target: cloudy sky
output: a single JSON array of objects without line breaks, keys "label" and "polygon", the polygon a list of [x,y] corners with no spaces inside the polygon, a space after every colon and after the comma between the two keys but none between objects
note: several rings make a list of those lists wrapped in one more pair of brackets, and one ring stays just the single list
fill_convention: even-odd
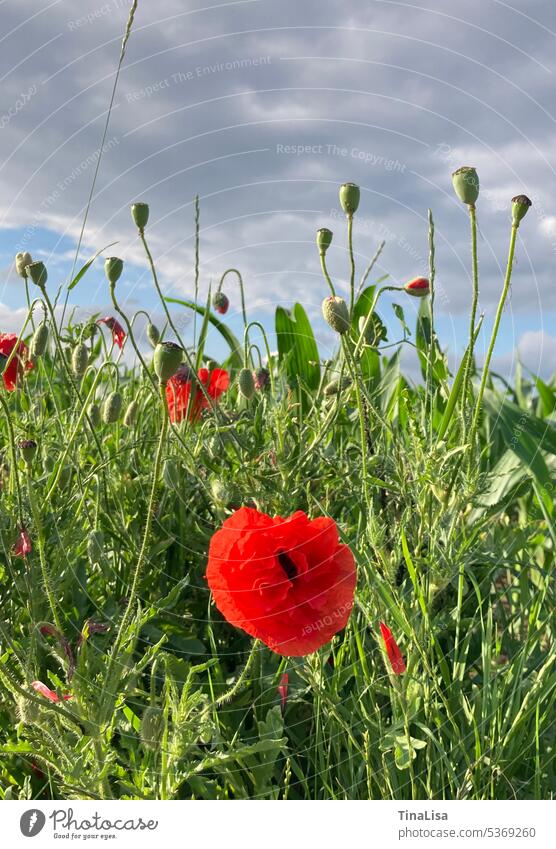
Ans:
[{"label": "cloudy sky", "polygon": [[[148,234],[167,293],[193,295],[194,195],[201,196],[201,290],[232,266],[244,274],[250,313],[271,328],[275,305],[301,301],[314,318],[323,353],[332,342],[318,315],[326,289],[320,274],[313,233],[323,225],[335,231],[329,266],[340,291],[347,283],[345,223],[338,209],[337,188],[344,181],[358,182],[363,193],[354,233],[361,271],[383,239],[387,242],[375,272],[397,285],[428,270],[427,211],[430,206],[435,217],[439,328],[443,343],[455,357],[465,343],[470,292],[468,223],[466,211],[452,193],[450,172],[461,165],[476,165],[482,182],[479,202],[481,301],[488,327],[501,287],[509,234],[510,198],[517,193],[528,193],[535,205],[521,226],[511,295],[498,352],[498,366],[509,371],[517,349],[527,367],[551,375],[556,353],[556,256],[555,99],[556,12],[550,0],[469,0],[464,5],[448,0],[238,0],[205,3],[194,0],[140,0],[118,87],[81,250],[83,260],[110,242],[127,263],[119,291],[130,311],[143,307],[157,312],[149,276],[129,215],[129,203],[142,198],[152,207]],[[25,299],[12,266],[16,250],[29,250],[47,262],[53,287],[68,280],[95,170],[129,5],[129,0],[1,0],[0,71],[0,268],[0,330],[17,329]],[[103,311],[108,300],[100,263],[71,294],[80,307]],[[231,279],[229,325],[239,331],[239,296]],[[385,298],[384,316],[392,314]]]}]

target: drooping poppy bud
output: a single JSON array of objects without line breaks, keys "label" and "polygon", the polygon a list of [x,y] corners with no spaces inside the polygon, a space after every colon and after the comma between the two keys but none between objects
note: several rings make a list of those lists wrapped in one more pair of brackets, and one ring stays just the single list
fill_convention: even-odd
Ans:
[{"label": "drooping poppy bud", "polygon": [[354,215],[358,208],[360,200],[360,187],[353,183],[345,183],[340,187],[339,194],[340,203],[345,214],[349,217]]},{"label": "drooping poppy bud", "polygon": [[381,622],[380,627],[381,634],[384,644],[387,656],[392,668],[392,670],[397,676],[406,672],[406,665],[398,645],[391,631],[385,624]]},{"label": "drooping poppy bud", "polygon": [[120,393],[115,391],[108,395],[104,403],[102,413],[102,418],[105,424],[114,423],[119,419],[122,407],[122,397]]},{"label": "drooping poppy bud", "polygon": [[281,677],[279,686],[278,687],[278,692],[280,697],[281,705],[281,710],[282,714],[284,714],[287,702],[288,692],[289,678],[288,673],[283,673]]},{"label": "drooping poppy bud", "polygon": [[149,321],[146,332],[149,341],[154,349],[158,343],[160,339],[160,333],[157,327]]},{"label": "drooping poppy bud", "polygon": [[350,327],[349,313],[347,305],[344,299],[338,296],[329,296],[322,301],[322,313],[324,318],[333,329],[340,334],[347,333]]},{"label": "drooping poppy bud", "polygon": [[98,404],[92,403],[89,407],[88,411],[88,415],[94,427],[100,426],[101,422],[101,413]]},{"label": "drooping poppy bud", "polygon": [[27,267],[33,262],[32,257],[30,253],[26,251],[17,253],[15,259],[15,263],[17,274],[25,280],[28,276]]},{"label": "drooping poppy bud", "polygon": [[43,288],[46,284],[48,276],[46,267],[42,261],[36,261],[26,266],[27,274],[35,284],[41,288]]},{"label": "drooping poppy bud", "polygon": [[512,198],[512,223],[514,227],[518,227],[523,218],[532,204],[531,200],[526,195],[519,195]]},{"label": "drooping poppy bud", "polygon": [[248,400],[252,398],[255,392],[255,384],[253,374],[251,370],[247,368],[244,368],[240,370],[238,377],[238,384],[241,395]]},{"label": "drooping poppy bud", "polygon": [[122,326],[117,319],[112,316],[107,316],[97,320],[97,324],[104,324],[111,330],[112,334],[113,343],[118,346],[121,351],[126,338],[126,333]]},{"label": "drooping poppy bud", "polygon": [[256,391],[262,391],[269,386],[270,378],[270,374],[267,368],[263,367],[256,369],[254,376],[254,385]]},{"label": "drooping poppy bud", "polygon": [[[50,701],[56,703],[60,701],[60,698],[57,693],[49,688],[43,683],[39,681],[33,681],[31,685],[35,691]],[[62,697],[63,700],[68,700],[72,698],[72,696],[68,694],[64,694]]]},{"label": "drooping poppy bud", "polygon": [[117,257],[107,257],[104,266],[105,274],[111,286],[115,286],[123,271],[123,261]]},{"label": "drooping poppy bud", "polygon": [[170,378],[172,378],[180,366],[183,360],[183,350],[178,344],[169,341],[156,344],[153,357],[153,361],[155,372],[161,384],[166,384]]},{"label": "drooping poppy bud", "polygon": [[228,310],[229,306],[229,299],[223,292],[219,291],[214,294],[212,303],[215,311],[221,314],[225,314]]},{"label": "drooping poppy bud", "polygon": [[31,439],[23,440],[19,443],[19,448],[22,455],[27,465],[31,464],[36,454],[37,450],[37,442]]},{"label": "drooping poppy bud", "polygon": [[42,321],[37,327],[33,335],[30,348],[30,354],[32,359],[35,359],[41,356],[45,353],[48,342],[49,331],[46,321]]},{"label": "drooping poppy bud", "polygon": [[332,231],[326,228],[320,228],[317,232],[317,239],[316,237],[317,246],[321,255],[325,255],[332,242],[333,236]]},{"label": "drooping poppy bud", "polygon": [[418,277],[411,280],[403,286],[406,293],[414,297],[418,297],[419,298],[427,296],[430,292],[430,284],[428,279],[424,277]]},{"label": "drooping poppy bud", "polygon": [[32,541],[24,525],[19,528],[17,539],[12,548],[12,552],[14,556],[18,556],[25,557],[32,552]]},{"label": "drooping poppy bud", "polygon": [[132,427],[136,420],[139,407],[137,401],[131,401],[128,406],[125,412],[123,422],[126,427]]},{"label": "drooping poppy bud", "polygon": [[463,166],[452,173],[452,181],[455,192],[462,202],[470,206],[474,206],[479,196],[479,179],[475,167]]},{"label": "drooping poppy bud", "polygon": [[81,377],[85,374],[89,363],[89,351],[87,345],[81,341],[74,348],[72,354],[72,368],[73,372],[76,376]]},{"label": "drooping poppy bud", "polygon": [[131,213],[133,220],[139,231],[141,234],[147,226],[149,215],[149,208],[148,204],[141,202],[137,202],[131,205]]}]

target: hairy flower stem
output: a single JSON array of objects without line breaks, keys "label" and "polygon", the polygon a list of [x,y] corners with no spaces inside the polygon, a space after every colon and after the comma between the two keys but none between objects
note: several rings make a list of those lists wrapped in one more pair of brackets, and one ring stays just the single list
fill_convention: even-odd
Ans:
[{"label": "hairy flower stem", "polygon": [[330,289],[331,293],[334,298],[336,294],[334,286],[329,274],[327,267],[325,253],[321,251],[320,256],[320,261],[323,275]]},{"label": "hairy flower stem", "polygon": [[127,316],[122,310],[116,297],[114,285],[110,285],[110,293],[112,302],[115,309],[125,323],[129,338],[141,365],[151,384],[155,392],[158,392],[158,387],[156,381],[144,360],[135,339],[131,322],[128,320]]},{"label": "hairy flower stem", "polygon": [[229,268],[223,273],[221,277],[217,288],[217,292],[220,292],[224,281],[227,275],[233,273],[237,275],[240,291],[243,321],[245,327],[247,324],[247,319],[245,301],[244,292],[244,288],[243,279],[241,274],[238,269],[234,268]]},{"label": "hairy flower stem", "polygon": [[347,216],[348,246],[350,265],[350,303],[349,312],[352,316],[355,302],[355,260],[353,248],[353,214]]},{"label": "hairy flower stem", "polygon": [[44,532],[42,524],[40,512],[37,507],[33,487],[32,475],[28,467],[27,474],[27,485],[28,499],[37,540],[38,546],[42,580],[55,625],[61,632],[63,629],[62,623],[58,613],[58,608],[50,579],[49,569],[47,565],[44,541]]},{"label": "hairy flower stem", "polygon": [[359,379],[359,375],[356,362],[353,358],[347,341],[342,338],[344,354],[354,385],[356,394],[356,400],[359,417],[362,460],[362,472],[364,497],[368,516],[372,513],[372,506],[368,489],[367,451],[368,447],[367,438],[367,422],[366,411],[363,405],[363,401]]},{"label": "hairy flower stem", "polygon": [[212,703],[209,707],[218,707],[230,701],[242,688],[246,680],[251,667],[256,657],[260,644],[260,640],[256,639],[253,644],[250,653],[244,666],[234,685]]},{"label": "hairy flower stem", "polygon": [[472,276],[472,301],[470,317],[469,340],[469,351],[464,374],[462,393],[463,407],[463,442],[467,442],[467,428],[468,424],[467,407],[467,402],[469,397],[471,374],[475,336],[475,325],[479,291],[478,266],[477,239],[477,230],[476,211],[475,207],[472,203],[469,207],[469,213],[471,232]]},{"label": "hairy flower stem", "polygon": [[4,390],[0,387],[0,403],[4,411],[7,423],[9,440],[11,465],[10,472],[13,477],[15,491],[18,511],[18,519],[21,526],[23,523],[23,508],[20,484],[17,463],[17,458],[14,432],[9,407],[4,397]]}]

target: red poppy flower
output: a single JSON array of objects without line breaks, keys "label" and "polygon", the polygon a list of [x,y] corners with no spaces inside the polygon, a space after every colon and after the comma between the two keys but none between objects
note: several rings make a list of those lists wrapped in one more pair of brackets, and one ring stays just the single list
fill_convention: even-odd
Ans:
[{"label": "red poppy flower", "polygon": [[97,320],[97,324],[105,324],[112,332],[113,343],[121,349],[126,338],[126,333],[120,323],[113,317],[108,316]]},{"label": "red poppy flower", "polygon": [[227,519],[211,539],[206,577],[218,609],[229,622],[261,640],[275,652],[288,656],[304,656],[315,651],[346,625],[352,608],[356,581],[356,569],[353,555],[347,546],[339,543],[337,527],[333,519],[322,517],[311,520],[300,510],[288,518],[273,518],[252,508],[242,507]]},{"label": "red poppy flower", "polygon": [[[187,364],[182,364],[176,373],[168,382],[166,386],[166,396],[170,420],[176,423],[182,421],[185,417],[189,408],[189,419],[193,422],[198,421],[203,410],[209,407],[209,403],[198,383],[203,384],[207,393],[212,400],[216,401],[228,388],[230,381],[228,371],[221,369],[215,369],[210,372],[205,368],[200,369],[196,378],[192,379],[192,374]],[[189,403],[192,387],[194,385],[194,393],[190,406]]]},{"label": "red poppy flower", "polygon": [[[33,681],[31,685],[36,692],[37,692],[53,703],[56,703],[60,701],[60,698],[57,693],[49,688],[43,683],[39,681]],[[62,700],[68,700],[72,698],[72,695],[66,694],[62,696]]]},{"label": "red poppy flower", "polygon": [[405,284],[404,288],[407,293],[415,297],[424,297],[429,294],[430,288],[430,284],[428,279],[424,277],[418,277],[411,280]]},{"label": "red poppy flower", "polygon": [[12,552],[14,556],[26,557],[32,550],[32,544],[31,539],[25,527],[22,526],[19,530],[17,539],[12,548]]},{"label": "red poppy flower", "polygon": [[391,631],[385,624],[381,622],[380,627],[381,634],[392,670],[395,674],[400,675],[406,671],[406,665],[398,645]]},{"label": "red poppy flower", "polygon": [[280,696],[281,704],[281,710],[283,715],[285,710],[287,702],[288,690],[289,678],[288,673],[284,673],[281,677],[279,686],[278,687],[278,692]]},{"label": "red poppy flower", "polygon": [[[18,381],[22,376],[25,370],[29,370],[33,368],[33,364],[29,359],[29,352],[27,347],[24,342],[20,342],[7,370],[3,375],[4,385],[8,391],[16,390]],[[10,334],[0,334],[0,371],[4,371],[5,363],[1,357],[8,359],[17,342],[18,336],[12,333]]]}]

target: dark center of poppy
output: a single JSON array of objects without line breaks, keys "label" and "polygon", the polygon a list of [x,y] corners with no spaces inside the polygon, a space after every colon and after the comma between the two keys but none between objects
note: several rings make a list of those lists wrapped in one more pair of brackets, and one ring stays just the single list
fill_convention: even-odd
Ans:
[{"label": "dark center of poppy", "polygon": [[289,580],[291,581],[295,579],[297,575],[297,568],[295,564],[286,551],[277,551],[277,558],[280,565]]}]

